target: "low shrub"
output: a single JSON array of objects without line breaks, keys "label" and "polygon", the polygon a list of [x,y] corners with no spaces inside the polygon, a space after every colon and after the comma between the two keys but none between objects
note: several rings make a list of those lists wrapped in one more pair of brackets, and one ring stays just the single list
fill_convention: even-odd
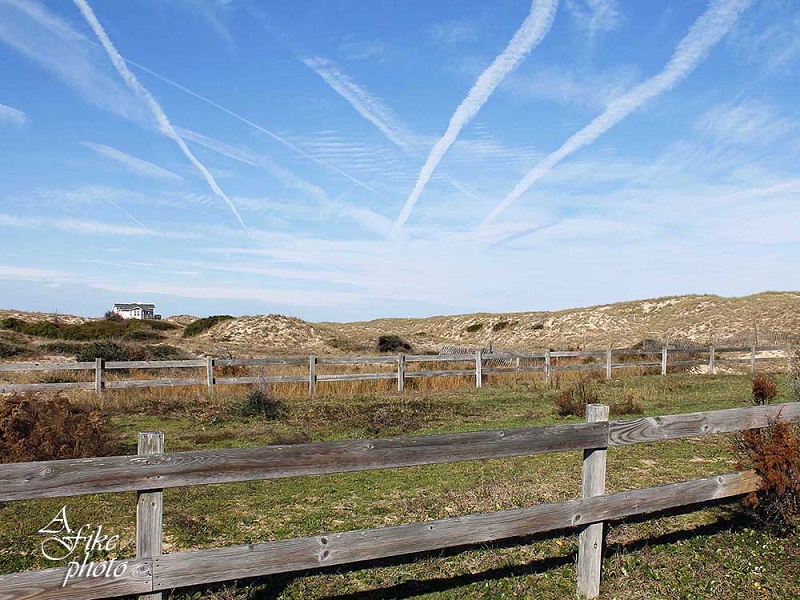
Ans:
[{"label": "low shrub", "polygon": [[186,352],[174,346],[163,344],[151,345],[144,346],[143,351],[145,355],[145,360],[181,360],[191,358]]},{"label": "low shrub", "polygon": [[545,326],[544,323],[538,322],[540,323],[536,323],[530,328],[535,331],[542,330],[546,327]]},{"label": "low shrub", "polygon": [[82,362],[86,361],[91,362],[97,358],[101,358],[107,361],[131,361],[154,360],[178,360],[190,358],[190,356],[180,349],[166,344],[148,345],[124,344],[112,341],[106,341],[79,345],[75,353],[77,361]]},{"label": "low shrub", "polygon": [[746,430],[738,438],[740,462],[738,469],[753,468],[761,479],[760,489],[744,498],[744,504],[754,518],[766,528],[781,533],[792,533],[800,524],[800,426],[781,422],[772,422],[769,428]]},{"label": "low shrub", "polygon": [[160,341],[165,339],[164,335],[156,331],[143,329],[144,330],[136,330],[128,332],[122,335],[121,340],[124,341]]},{"label": "low shrub", "polygon": [[74,404],[60,394],[27,393],[14,395],[0,400],[0,463],[79,458],[114,454],[117,446],[116,436],[105,414],[86,405]]},{"label": "low shrub", "polygon": [[85,346],[85,344],[79,342],[60,341],[48,342],[38,347],[43,351],[54,354],[75,355],[79,353]]},{"label": "low shrub", "polygon": [[137,319],[119,320],[108,319],[88,321],[84,323],[74,324],[68,324],[51,321],[26,322],[13,317],[0,320],[0,328],[14,331],[27,335],[52,339],[83,341],[94,341],[119,339],[128,334],[140,331],[175,329],[175,324],[154,320],[141,320]]},{"label": "low shrub", "polygon": [[390,404],[376,408],[372,416],[371,421],[367,423],[367,428],[370,433],[376,435],[391,433],[407,433],[419,429],[421,425],[421,416],[417,407],[407,403],[400,404]]},{"label": "low shrub", "polygon": [[183,337],[192,337],[208,330],[218,323],[227,320],[235,319],[232,315],[214,315],[204,318],[198,319],[187,325],[183,333]]},{"label": "low shrub", "polygon": [[465,331],[469,333],[475,333],[483,329],[484,326],[483,323],[478,322],[470,325],[465,328]]},{"label": "low shrub", "polygon": [[17,356],[22,356],[30,353],[30,349],[28,346],[0,339],[0,358],[9,358]]},{"label": "low shrub", "polygon": [[506,320],[502,320],[497,322],[492,325],[492,331],[497,332],[505,329],[514,325],[516,322]]},{"label": "low shrub", "polygon": [[97,358],[101,358],[107,361],[123,361],[146,360],[146,355],[143,348],[134,346],[124,345],[110,341],[104,342],[96,342],[83,345],[76,354],[76,360],[79,362],[89,362],[93,361]]},{"label": "low shrub", "polygon": [[412,350],[412,345],[396,335],[380,335],[377,341],[377,350],[382,353],[389,352],[408,352]]},{"label": "low shrub", "polygon": [[107,311],[104,315],[104,319],[111,321],[121,322],[125,320],[123,318],[120,314],[110,310],[111,311]]},{"label": "low shrub", "polygon": [[594,385],[588,377],[582,377],[569,387],[559,391],[556,397],[555,404],[556,404],[555,411],[560,416],[577,416],[581,417],[585,416],[585,409],[587,404],[597,403],[599,399]]},{"label": "low shrub", "polygon": [[237,405],[237,411],[240,416],[249,417],[257,416],[272,421],[282,419],[288,415],[288,408],[284,402],[272,396],[264,386],[259,386],[250,390],[241,402]]},{"label": "low shrub", "polygon": [[762,374],[754,377],[751,382],[752,388],[751,395],[751,400],[754,405],[763,405],[770,404],[776,398],[778,391],[776,383],[767,375]]}]

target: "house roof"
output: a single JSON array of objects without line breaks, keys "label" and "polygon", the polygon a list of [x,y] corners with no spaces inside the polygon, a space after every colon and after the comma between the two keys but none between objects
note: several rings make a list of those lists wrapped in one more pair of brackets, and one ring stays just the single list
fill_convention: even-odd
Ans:
[{"label": "house roof", "polygon": [[155,310],[155,305],[147,303],[115,303],[114,308],[121,310],[131,310],[138,307],[139,308],[147,310]]}]

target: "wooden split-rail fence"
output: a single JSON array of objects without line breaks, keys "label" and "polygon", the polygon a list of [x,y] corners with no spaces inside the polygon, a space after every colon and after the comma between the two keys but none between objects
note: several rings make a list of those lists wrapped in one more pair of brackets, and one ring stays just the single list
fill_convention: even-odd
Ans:
[{"label": "wooden split-rail fence", "polygon": [[[319,382],[377,380],[396,380],[398,391],[403,391],[406,379],[417,378],[463,376],[474,377],[476,387],[481,387],[485,375],[535,373],[543,373],[546,382],[550,383],[552,374],[563,371],[580,371],[603,370],[607,379],[611,379],[613,370],[632,368],[660,368],[662,375],[666,375],[670,367],[708,366],[708,371],[713,374],[719,365],[746,364],[751,372],[755,372],[757,362],[777,360],[774,356],[759,356],[765,352],[781,352],[785,360],[794,349],[790,347],[711,347],[706,348],[674,349],[666,347],[656,352],[633,349],[615,349],[580,351],[555,351],[496,353],[484,354],[480,349],[473,354],[433,355],[393,355],[346,357],[327,357],[220,359],[210,357],[188,360],[138,361],[106,361],[100,358],[92,362],[54,362],[0,363],[0,378],[6,373],[42,371],[93,371],[94,381],[35,383],[0,383],[0,392],[55,390],[93,390],[99,395],[110,389],[167,387],[202,385],[212,394],[217,385],[307,383],[309,395],[313,396]],[[108,379],[108,371],[146,369],[186,369],[205,369],[204,377],[127,380]],[[229,367],[277,367],[282,366],[307,366],[307,374],[293,375],[221,376],[219,370]],[[370,373],[318,373],[318,366],[337,366],[392,365],[392,370]],[[454,363],[470,363],[470,369],[423,369],[424,364]],[[510,367],[493,366],[499,359],[514,361]],[[577,364],[559,364],[559,359],[591,361]],[[733,353],[741,356],[725,357]],[[633,357],[641,360],[624,360]]]},{"label": "wooden split-rail fence", "polygon": [[[776,422],[800,422],[800,402],[615,421],[608,421],[608,406],[588,405],[586,423],[513,429],[278,446],[165,453],[163,433],[140,433],[138,455],[6,464],[0,466],[0,502],[118,492],[136,492],[137,556],[126,560],[127,567],[120,577],[77,577],[64,584],[67,566],[0,575],[0,600],[83,600],[138,594],[140,599],[158,600],[166,590],[375,560],[564,530],[580,531],[576,587],[583,598],[597,598],[601,581],[604,522],[742,496],[758,489],[760,481],[756,473],[745,471],[614,493],[605,494],[607,450],[620,446],[739,431],[768,426]],[[583,449],[582,491],[580,499],[401,525],[326,534],[243,545],[163,554],[163,488],[317,475],[559,452]]]}]

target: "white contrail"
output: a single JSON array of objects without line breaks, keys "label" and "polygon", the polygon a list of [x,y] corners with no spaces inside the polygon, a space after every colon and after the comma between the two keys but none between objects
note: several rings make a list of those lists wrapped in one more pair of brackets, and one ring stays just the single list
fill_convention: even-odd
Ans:
[{"label": "white contrail", "polygon": [[610,102],[606,110],[583,129],[571,136],[560,148],[543,159],[532,169],[481,223],[479,227],[483,227],[491,223],[534,184],[547,174],[552,168],[569,155],[592,142],[646,102],[670,89],[687,76],[702,62],[710,51],[731,29],[742,12],[751,4],[753,0],[712,0],[707,10],[692,26],[687,34],[679,43],[663,71],[638,85],[622,96]]},{"label": "white contrail", "polygon": [[341,72],[331,61],[324,58],[312,58],[302,59],[302,62],[316,73],[335,91],[340,95],[363,117],[370,122],[398,147],[406,148],[413,144],[413,136],[399,121],[390,108],[381,101],[356,84],[346,75]]},{"label": "white contrail", "polygon": [[379,194],[375,189],[332,164],[316,157],[279,135],[238,114],[223,106],[160,74],[140,64],[129,59],[123,59],[128,63],[164,82],[223,112],[275,140],[301,156],[334,171],[368,191]]},{"label": "white contrail", "polygon": [[27,116],[24,112],[6,105],[0,104],[0,123],[6,122],[19,127],[23,126],[27,120]]},{"label": "white contrail", "polygon": [[101,25],[86,0],[74,0],[75,4],[100,41],[114,66],[125,82],[152,112],[159,126],[160,131],[175,142],[184,154],[203,176],[214,193],[226,203],[244,230],[248,230],[234,204],[219,186],[209,171],[193,154],[184,141],[177,133],[160,106],[149,92],[138,80],[128,68],[125,61],[115,48]]},{"label": "white contrail", "polygon": [[139,158],[135,157],[115,148],[102,144],[83,141],[79,143],[88,148],[101,155],[111,159],[123,165],[129,172],[143,176],[167,180],[182,181],[182,177],[164,168]]},{"label": "white contrail", "polygon": [[[143,71],[165,83],[221,111],[268,136],[301,156],[336,172],[374,194],[380,193],[373,188],[335,166],[310,154],[288,140],[206,97],[201,95],[173,80],[152,70],[141,64],[127,58],[121,57],[125,62]],[[70,39],[78,39],[91,45],[102,49],[103,46],[76,31],[50,13],[43,7],[29,1],[21,2],[17,0],[11,0],[16,8],[23,11],[31,18],[47,28],[53,30],[60,30],[68,35]]]},{"label": "white contrail", "polygon": [[445,134],[433,147],[420,173],[416,184],[397,220],[395,226],[396,233],[404,225],[434,171],[465,125],[474,117],[507,75],[513,71],[531,51],[548,33],[553,23],[559,0],[534,0],[529,14],[505,49],[481,75],[470,90],[467,96],[458,107],[451,118]]}]

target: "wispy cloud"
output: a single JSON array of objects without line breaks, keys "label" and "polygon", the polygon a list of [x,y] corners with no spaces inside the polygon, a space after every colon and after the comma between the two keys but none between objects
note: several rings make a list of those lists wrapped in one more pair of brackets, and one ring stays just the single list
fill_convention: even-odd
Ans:
[{"label": "wispy cloud", "polygon": [[157,121],[160,131],[166,136],[174,141],[189,160],[202,175],[214,193],[225,202],[238,221],[242,228],[246,231],[246,226],[234,204],[219,186],[209,171],[193,154],[180,136],[176,132],[163,110],[150,93],[138,80],[128,68],[124,60],[112,43],[88,4],[85,0],[73,0],[100,41],[114,66],[125,82],[144,103],[150,110]]},{"label": "wispy cloud", "polygon": [[362,61],[376,59],[382,56],[385,50],[385,44],[379,40],[372,40],[360,41],[348,40],[339,44],[338,49],[340,54],[349,60]]},{"label": "wispy cloud", "polygon": [[22,217],[6,214],[0,214],[0,226],[27,229],[54,229],[66,232],[93,235],[107,235],[131,237],[139,237],[150,236],[159,238],[190,239],[196,238],[196,234],[151,229],[143,226],[139,227],[133,227],[113,224],[91,220],[66,218],[62,219],[55,219],[36,217]]},{"label": "wispy cloud", "polygon": [[712,0],[708,9],[691,27],[688,33],[679,43],[670,60],[663,71],[631,89],[627,93],[611,102],[606,111],[596,118],[587,126],[572,136],[557,150],[540,161],[495,208],[481,223],[481,227],[489,225],[534,184],[546,175],[554,166],[579,149],[589,144],[648,101],[670,89],[692,72],[708,54],[713,47],[728,33],[744,10],[751,4],[753,0]]},{"label": "wispy cloud", "polygon": [[99,67],[98,54],[90,41],[60,17],[35,0],[4,0],[0,5],[0,40],[43,68],[68,86],[89,103],[102,109],[138,122],[148,123],[149,116],[132,94]]},{"label": "wispy cloud", "polygon": [[270,286],[242,287],[191,286],[184,284],[177,285],[158,282],[138,282],[122,285],[116,282],[96,282],[89,285],[93,288],[132,294],[161,294],[183,298],[229,300],[251,300],[296,306],[311,306],[316,307],[345,306],[362,302],[363,298],[359,293],[351,292],[317,291],[313,293],[301,289],[297,290],[275,289]]},{"label": "wispy cloud", "polygon": [[612,31],[619,27],[623,19],[616,0],[567,0],[566,4],[569,12],[578,23],[580,27],[588,32],[590,39],[595,38],[598,33]]},{"label": "wispy cloud", "polygon": [[524,100],[539,99],[595,109],[603,109],[614,99],[630,89],[637,79],[637,69],[627,66],[600,71],[566,68],[559,66],[547,66],[525,73],[519,72],[509,77],[503,89],[513,96]]},{"label": "wispy cloud", "polygon": [[121,164],[130,172],[138,175],[165,180],[182,181],[182,177],[170,171],[145,160],[137,158],[115,148],[102,144],[84,141],[80,143],[86,147],[101,155],[111,159]]},{"label": "wispy cloud", "polygon": [[434,171],[465,125],[474,117],[507,75],[513,71],[531,51],[548,33],[554,20],[559,0],[534,0],[530,13],[504,50],[480,76],[451,118],[448,128],[442,138],[436,142],[420,172],[417,182],[395,224],[395,228],[398,232],[407,220]]},{"label": "wispy cloud", "polygon": [[695,122],[694,127],[697,132],[717,142],[750,145],[764,145],[772,143],[797,129],[797,123],[791,119],[782,117],[774,107],[762,101],[750,99],[745,101],[716,106],[710,109]]},{"label": "wispy cloud", "polygon": [[331,200],[323,189],[315,184],[298,176],[289,170],[281,166],[269,157],[255,153],[249,150],[227,144],[221,141],[187,129],[180,129],[180,135],[197,144],[232,159],[254,167],[266,170],[271,173],[286,186],[296,190],[313,199],[320,208],[329,211],[331,215],[343,215],[349,217],[366,229],[383,236],[388,235],[392,223],[386,218],[368,209],[355,207]]},{"label": "wispy cloud", "polygon": [[388,106],[380,100],[355,83],[346,75],[341,72],[332,61],[324,58],[317,57],[304,59],[303,62],[316,73],[333,89],[353,106],[359,114],[374,125],[391,141],[398,146],[405,148],[415,144],[415,136],[405,126]]},{"label": "wispy cloud", "polygon": [[130,64],[169,85],[227,114],[237,120],[267,136],[288,148],[295,153],[324,167],[334,171],[363,188],[374,193],[378,193],[374,188],[334,165],[310,154],[287,139],[214,101],[140,64],[128,59],[124,59]]},{"label": "wispy cloud", "polygon": [[19,127],[23,126],[27,120],[27,115],[22,111],[0,103],[0,123],[5,123]]},{"label": "wispy cloud", "polygon": [[63,271],[25,267],[20,267],[5,265],[0,265],[0,278],[14,280],[28,281],[51,280],[65,280],[70,278],[73,274]]},{"label": "wispy cloud", "polygon": [[753,9],[755,14],[753,18],[739,24],[730,37],[731,46],[746,60],[768,74],[790,74],[795,72],[796,63],[800,58],[800,13],[796,2],[779,0],[774,2],[761,2]]},{"label": "wispy cloud", "polygon": [[180,0],[180,3],[188,7],[202,16],[209,24],[222,38],[231,49],[234,45],[234,42],[225,23],[227,16],[231,9],[233,4],[233,0]]},{"label": "wispy cloud", "polygon": [[477,25],[471,21],[464,19],[459,20],[452,20],[434,25],[428,30],[428,38],[432,43],[446,47],[450,47],[477,41],[479,38],[479,29]]}]

